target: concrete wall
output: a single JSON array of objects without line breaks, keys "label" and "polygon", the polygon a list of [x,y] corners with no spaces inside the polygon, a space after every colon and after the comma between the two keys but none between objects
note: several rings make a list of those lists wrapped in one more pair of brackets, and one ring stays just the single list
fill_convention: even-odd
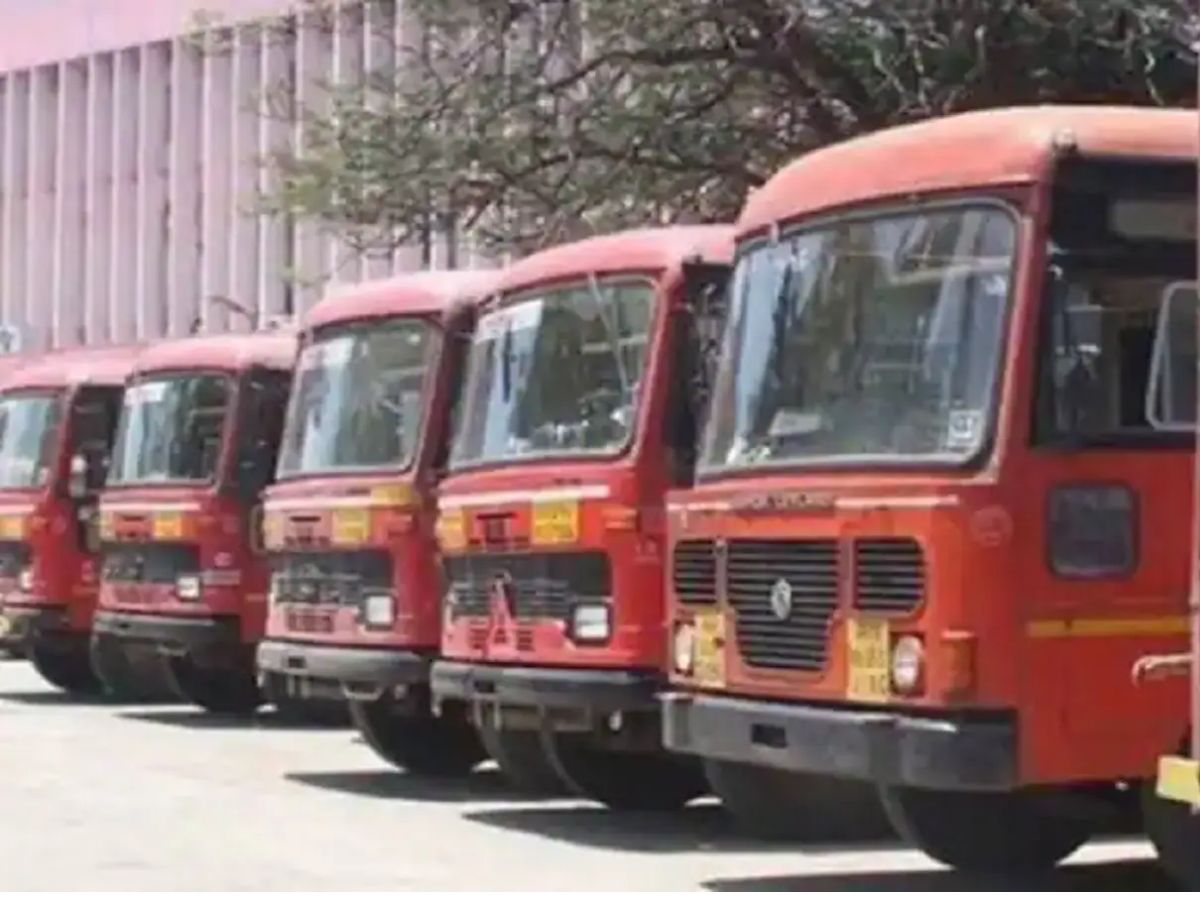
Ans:
[{"label": "concrete wall", "polygon": [[[350,251],[314,224],[258,213],[253,198],[270,187],[262,158],[302,139],[295,125],[265,112],[262,88],[283,86],[294,104],[319,102],[321,83],[359,79],[363,71],[390,64],[390,50],[407,28],[402,1],[337,2],[333,28],[306,16],[292,18],[289,34],[254,27],[251,18],[288,10],[285,0],[7,0],[0,4],[0,325],[17,327],[27,348],[105,343],[207,330],[246,329],[249,321],[211,298],[230,298],[261,317],[304,312],[330,282],[357,280],[446,263],[445,242],[364,257]],[[205,51],[190,34],[198,9],[223,16]]]}]

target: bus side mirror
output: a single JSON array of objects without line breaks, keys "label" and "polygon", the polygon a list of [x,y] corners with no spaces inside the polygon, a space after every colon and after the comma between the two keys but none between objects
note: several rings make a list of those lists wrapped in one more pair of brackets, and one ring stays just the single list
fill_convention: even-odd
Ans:
[{"label": "bus side mirror", "polygon": [[1175,282],[1164,290],[1158,313],[1145,401],[1145,418],[1154,429],[1161,431],[1190,432],[1195,430],[1197,418],[1197,368],[1198,330],[1200,326],[1200,299],[1194,282]]}]

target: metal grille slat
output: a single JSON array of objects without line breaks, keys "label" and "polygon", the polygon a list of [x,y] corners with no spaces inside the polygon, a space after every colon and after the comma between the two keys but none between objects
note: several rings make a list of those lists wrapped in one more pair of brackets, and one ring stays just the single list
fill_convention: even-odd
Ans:
[{"label": "metal grille slat", "polygon": [[[836,539],[810,540],[733,540],[728,546],[727,569],[727,596],[736,613],[736,638],[739,652],[745,662],[752,667],[814,671],[822,670],[827,658],[827,631],[838,604],[839,582],[839,549]],[[789,603],[784,615],[772,604],[772,594],[780,583],[786,584]]]},{"label": "metal grille slat", "polygon": [[447,592],[454,597],[451,616],[479,618],[489,616],[493,586],[498,576],[509,579],[515,607],[515,617],[522,620],[551,619],[567,620],[573,605],[580,600],[609,600],[611,596],[611,573],[607,555],[599,552],[565,552],[561,553],[486,553],[449,557],[444,560],[443,569]]},{"label": "metal grille slat", "polygon": [[866,611],[898,613],[909,612],[922,601],[925,589],[925,578],[923,553],[920,544],[912,538],[873,538],[856,540],[854,544],[854,556],[856,588],[855,607]]},{"label": "metal grille slat", "polygon": [[673,554],[673,586],[675,598],[684,604],[711,604],[716,602],[717,591],[716,578],[716,558],[715,545],[712,540],[686,540],[676,544]]}]

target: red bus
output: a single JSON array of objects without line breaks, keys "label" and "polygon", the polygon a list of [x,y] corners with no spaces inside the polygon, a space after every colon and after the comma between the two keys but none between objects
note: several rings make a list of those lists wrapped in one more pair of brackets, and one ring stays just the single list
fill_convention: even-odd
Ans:
[{"label": "red bus", "polygon": [[89,661],[89,640],[98,592],[96,503],[110,455],[126,377],[132,369],[136,347],[65,350],[30,359],[7,377],[0,389],[0,604],[0,629],[18,638],[37,671],[50,683],[70,693],[97,693],[102,689]]},{"label": "red bus", "polygon": [[439,532],[446,586],[442,658],[432,666],[435,700],[468,702],[489,752],[514,782],[539,791],[565,785],[613,807],[670,807],[680,806],[704,790],[702,776],[691,762],[661,752],[656,696],[664,673],[663,583],[665,490],[691,480],[696,427],[692,402],[699,355],[697,297],[727,273],[731,231],[724,226],[697,226],[628,231],[546,249],[507,267],[475,331],[448,476],[439,487]]},{"label": "red bus", "polygon": [[1197,132],[1194,112],[1102,107],[1037,107],[966,114],[880,132],[807,155],[782,170],[749,199],[741,217],[730,313],[696,487],[670,498],[672,690],[664,700],[664,741],[671,749],[706,758],[714,786],[729,805],[750,815],[783,804],[796,816],[821,816],[806,788],[826,777],[876,785],[893,825],[920,848],[954,867],[1007,870],[1053,865],[1135,799],[1123,786],[1152,776],[1158,754],[1178,739],[1187,691],[1170,680],[1138,689],[1128,676],[1135,659],[1179,645],[1192,555],[1188,532],[1192,436],[1160,428],[1146,416],[1156,315],[1175,281],[1194,278]]},{"label": "red bus", "polygon": [[444,774],[467,771],[483,758],[483,750],[461,711],[447,708],[436,718],[429,703],[428,670],[439,644],[441,586],[434,536],[436,482],[445,465],[451,416],[477,304],[490,291],[494,276],[488,272],[423,272],[342,289],[317,305],[306,319],[276,483],[265,494],[265,531],[273,576],[266,640],[259,646],[258,661],[265,677],[279,681],[279,690],[300,697],[350,698],[351,715],[366,741],[384,758],[411,771]]},{"label": "red bus", "polygon": [[182,697],[214,713],[247,714],[261,705],[253,654],[265,627],[269,571],[260,542],[260,492],[272,480],[296,348],[295,336],[283,332],[187,338],[159,343],[142,352],[127,386],[112,463],[101,499],[102,583],[92,642],[99,677],[118,688],[126,679],[124,661],[132,656],[158,655]]}]

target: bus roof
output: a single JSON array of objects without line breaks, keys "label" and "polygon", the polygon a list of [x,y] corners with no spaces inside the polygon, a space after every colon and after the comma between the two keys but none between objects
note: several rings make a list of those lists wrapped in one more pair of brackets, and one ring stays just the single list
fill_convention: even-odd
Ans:
[{"label": "bus roof", "polygon": [[1054,159],[1067,153],[1106,158],[1141,158],[1195,161],[1199,141],[1194,111],[1110,106],[1030,106],[966,113],[884,130],[808,153],[786,166],[749,197],[738,223],[738,238],[799,217],[855,204],[920,193],[1031,183],[1049,177]]},{"label": "bus roof", "polygon": [[732,257],[733,227],[728,225],[693,225],[627,230],[560,245],[536,252],[503,269],[497,288],[498,293],[509,293],[546,283],[574,278],[590,274],[600,275],[639,272],[667,272],[677,270],[685,260],[697,258],[705,262],[729,262]]},{"label": "bus roof", "polygon": [[135,362],[143,348],[137,345],[119,345],[103,347],[82,347],[48,351],[40,354],[21,354],[24,364],[18,363],[14,369],[3,371],[3,379],[0,385],[5,390],[14,390],[36,388],[62,388],[83,384],[122,385],[133,369]]},{"label": "bus roof", "polygon": [[493,291],[497,272],[488,270],[454,270],[413,272],[386,279],[365,282],[336,289],[313,307],[304,320],[305,329],[313,329],[332,324],[361,319],[402,315],[446,317],[464,305],[476,305]]},{"label": "bus roof", "polygon": [[148,347],[137,359],[135,370],[138,375],[158,371],[189,369],[215,369],[233,372],[241,371],[256,366],[289,371],[294,365],[296,349],[296,334],[288,329],[282,331],[198,336],[164,341]]}]

